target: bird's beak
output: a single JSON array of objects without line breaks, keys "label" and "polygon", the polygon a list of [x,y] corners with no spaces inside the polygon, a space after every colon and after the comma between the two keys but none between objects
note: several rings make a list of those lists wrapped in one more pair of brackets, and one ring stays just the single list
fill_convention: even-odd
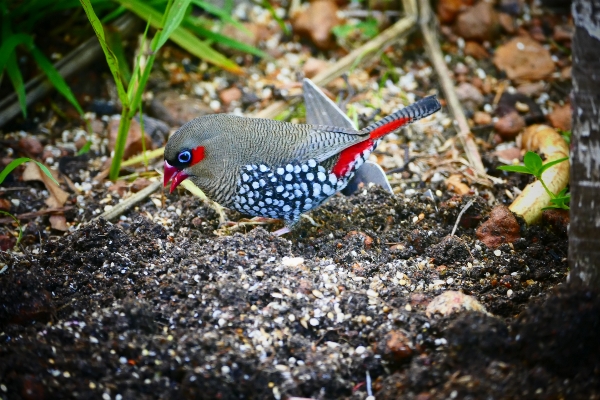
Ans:
[{"label": "bird's beak", "polygon": [[189,177],[189,176],[184,170],[180,170],[173,166],[171,166],[165,159],[164,164],[164,187],[166,187],[171,180],[172,180],[169,192],[172,193],[179,184],[183,181]]}]

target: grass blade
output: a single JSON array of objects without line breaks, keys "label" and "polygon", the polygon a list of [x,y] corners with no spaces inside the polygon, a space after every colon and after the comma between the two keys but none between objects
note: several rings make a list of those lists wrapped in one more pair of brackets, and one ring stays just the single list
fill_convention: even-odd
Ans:
[{"label": "grass blade", "polygon": [[52,174],[47,167],[43,164],[37,161],[30,158],[25,157],[21,157],[14,160],[9,163],[0,173],[0,185],[10,173],[19,166],[27,162],[34,161],[46,175],[58,186],[60,185],[55,179]]},{"label": "grass blade", "polygon": [[124,107],[126,107],[129,103],[126,91],[123,85],[123,82],[120,75],[118,60],[114,54],[107,45],[103,27],[100,21],[95,13],[89,0],[80,0],[86,14],[97,36],[104,53],[110,70],[112,74],[117,87],[118,95]]},{"label": "grass blade", "polygon": [[[193,55],[210,63],[237,74],[243,74],[242,70],[239,66],[229,59],[213,49],[208,45],[200,40],[190,31],[179,26],[172,33],[170,39],[177,44]],[[142,2],[137,0],[117,0],[123,5],[140,17],[149,22],[155,29],[160,29],[161,14],[153,8]]]},{"label": "grass blade", "polygon": [[161,48],[166,42],[172,34],[180,25],[185,15],[190,3],[190,0],[175,0],[171,7],[168,9],[168,13],[166,16],[164,25],[159,38],[155,45],[155,51]]},{"label": "grass blade", "polygon": [[[255,47],[238,41],[227,36],[217,33],[198,25],[196,21],[186,21],[186,28],[187,28],[198,35],[206,38],[225,46],[264,58],[267,58],[267,54]],[[189,20],[194,20],[190,18]]]},{"label": "grass blade", "polygon": [[246,34],[250,35],[251,33],[243,24],[231,17],[229,13],[222,9],[214,5],[204,1],[200,0],[191,0],[192,4],[193,4],[203,9],[207,12],[214,15],[224,22],[228,23],[237,28]]},{"label": "grass blade", "polygon": [[38,65],[44,72],[53,85],[75,108],[82,117],[84,113],[78,102],[70,88],[67,84],[64,79],[51,63],[37,47],[31,47],[30,51],[35,60]]},{"label": "grass blade", "polygon": [[8,60],[7,71],[9,77],[17,95],[23,116],[27,117],[27,108],[25,88],[23,78],[18,67],[16,59],[16,55],[14,53],[9,56]]}]

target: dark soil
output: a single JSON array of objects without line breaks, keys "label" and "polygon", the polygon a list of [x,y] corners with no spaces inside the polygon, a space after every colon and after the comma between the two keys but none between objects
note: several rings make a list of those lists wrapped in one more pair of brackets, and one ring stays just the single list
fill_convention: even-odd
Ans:
[{"label": "dark soil", "polygon": [[[523,237],[512,246],[502,245],[500,257],[475,239],[473,227],[459,227],[456,236],[449,236],[457,215],[469,198],[454,198],[436,205],[419,195],[393,197],[377,187],[347,198],[340,195],[311,214],[319,228],[304,220],[288,238],[277,238],[261,228],[220,238],[212,233],[218,224],[216,213],[191,197],[174,198],[172,209],[186,210],[181,217],[165,210],[155,217],[174,220],[169,228],[133,213],[133,224],[93,221],[67,236],[44,243],[41,255],[3,256],[11,271],[0,276],[0,396],[7,399],[96,398],[284,398],[288,396],[365,399],[371,389],[378,399],[514,398],[598,398],[600,394],[600,348],[597,333],[600,328],[600,299],[595,293],[572,290],[565,286],[567,239],[544,226],[522,230]],[[473,312],[428,318],[424,308],[433,297],[449,289],[460,290],[477,298],[494,316]],[[484,216],[490,209],[482,198],[474,197],[473,215]]]}]

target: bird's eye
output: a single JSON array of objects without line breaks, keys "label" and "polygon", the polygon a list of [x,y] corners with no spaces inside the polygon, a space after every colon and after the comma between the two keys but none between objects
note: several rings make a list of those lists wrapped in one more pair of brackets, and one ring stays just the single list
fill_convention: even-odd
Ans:
[{"label": "bird's eye", "polygon": [[186,150],[181,152],[178,154],[178,161],[181,163],[187,163],[191,161],[191,155],[190,151]]}]

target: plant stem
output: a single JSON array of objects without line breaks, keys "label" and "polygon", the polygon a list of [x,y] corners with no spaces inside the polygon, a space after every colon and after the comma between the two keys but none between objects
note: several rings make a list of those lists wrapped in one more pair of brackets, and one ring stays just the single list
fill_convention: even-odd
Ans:
[{"label": "plant stem", "polygon": [[123,108],[121,116],[117,138],[115,145],[114,153],[109,175],[111,181],[115,181],[118,177],[128,135],[132,117],[131,115],[131,109],[127,106],[123,105]]}]

